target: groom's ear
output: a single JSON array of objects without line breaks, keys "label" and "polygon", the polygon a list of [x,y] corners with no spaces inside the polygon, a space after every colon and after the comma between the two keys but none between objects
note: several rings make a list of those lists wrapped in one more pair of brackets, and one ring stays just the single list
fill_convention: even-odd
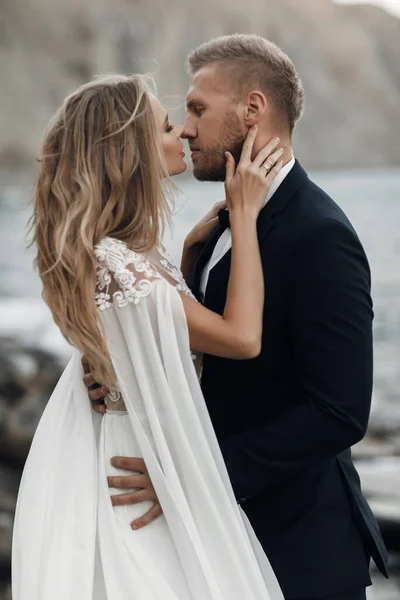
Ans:
[{"label": "groom's ear", "polygon": [[246,126],[250,127],[257,124],[262,120],[269,108],[268,102],[265,95],[260,91],[253,91],[248,94],[246,101],[245,112],[245,122]]}]

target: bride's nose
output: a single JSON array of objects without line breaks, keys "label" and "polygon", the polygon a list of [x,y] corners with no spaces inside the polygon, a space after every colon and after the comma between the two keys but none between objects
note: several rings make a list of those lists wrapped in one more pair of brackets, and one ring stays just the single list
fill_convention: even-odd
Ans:
[{"label": "bride's nose", "polygon": [[177,125],[176,128],[176,133],[178,138],[181,138],[184,128],[183,126]]}]

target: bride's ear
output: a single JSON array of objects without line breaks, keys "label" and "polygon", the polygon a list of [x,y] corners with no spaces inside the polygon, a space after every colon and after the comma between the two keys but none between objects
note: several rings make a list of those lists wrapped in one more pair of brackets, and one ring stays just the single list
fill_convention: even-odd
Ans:
[{"label": "bride's ear", "polygon": [[245,122],[246,126],[250,127],[259,123],[262,119],[267,111],[269,111],[269,105],[266,96],[260,91],[253,91],[248,94],[247,99],[245,110]]}]

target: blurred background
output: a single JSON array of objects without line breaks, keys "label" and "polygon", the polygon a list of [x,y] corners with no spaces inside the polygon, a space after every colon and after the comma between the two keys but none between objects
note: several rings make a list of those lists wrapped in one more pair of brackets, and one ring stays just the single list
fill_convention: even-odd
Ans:
[{"label": "blurred background", "polygon": [[[189,49],[214,36],[237,32],[260,34],[276,43],[293,58],[306,89],[306,112],[294,135],[295,154],[317,183],[326,189],[350,217],[363,243],[371,263],[375,312],[375,377],[372,413],[368,435],[354,450],[365,491],[379,519],[390,552],[391,578],[388,582],[374,572],[374,586],[369,589],[369,600],[398,600],[400,596],[400,222],[400,0],[385,0],[356,4],[343,0],[201,0],[85,0],[0,0],[0,270],[0,600],[10,600],[10,557],[13,516],[20,477],[35,427],[71,351],[58,332],[40,295],[40,283],[32,267],[33,251],[26,251],[26,225],[41,139],[48,120],[68,92],[97,74],[108,72],[152,72],[156,79],[160,96],[175,121],[182,122],[188,80],[183,65]],[[218,200],[223,198],[223,186],[192,181],[190,170],[177,181],[182,193],[178,199],[173,230],[166,237],[166,244],[174,258],[179,261],[184,233]]]}]

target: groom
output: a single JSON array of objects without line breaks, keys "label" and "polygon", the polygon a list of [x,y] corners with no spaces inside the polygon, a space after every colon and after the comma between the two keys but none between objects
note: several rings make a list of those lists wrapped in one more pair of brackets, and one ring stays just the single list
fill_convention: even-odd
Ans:
[{"label": "groom", "polygon": [[[237,361],[205,355],[202,389],[237,499],[247,515],[273,567],[286,599],[363,600],[370,582],[369,565],[371,556],[383,574],[387,575],[387,556],[376,520],[362,494],[358,475],[352,462],[350,447],[364,437],[369,417],[372,383],[372,310],[369,267],[362,245],[346,216],[330,197],[314,184],[292,154],[291,143],[292,131],[302,112],[304,91],[292,62],[280,49],[262,38],[250,35],[235,35],[214,39],[191,52],[188,61],[191,83],[187,98],[187,114],[183,135],[190,143],[195,177],[200,180],[223,181],[225,176],[225,149],[238,158],[249,127],[257,123],[259,131],[254,153],[276,134],[285,150],[284,167],[275,181],[258,221],[258,232],[265,282],[264,332],[261,354],[253,360]],[[198,246],[187,250],[197,260],[192,273],[192,291],[209,309],[223,314],[230,266],[230,235],[228,215],[224,212],[216,229],[198,255]],[[137,458],[124,458],[123,468],[137,469]]]}]

